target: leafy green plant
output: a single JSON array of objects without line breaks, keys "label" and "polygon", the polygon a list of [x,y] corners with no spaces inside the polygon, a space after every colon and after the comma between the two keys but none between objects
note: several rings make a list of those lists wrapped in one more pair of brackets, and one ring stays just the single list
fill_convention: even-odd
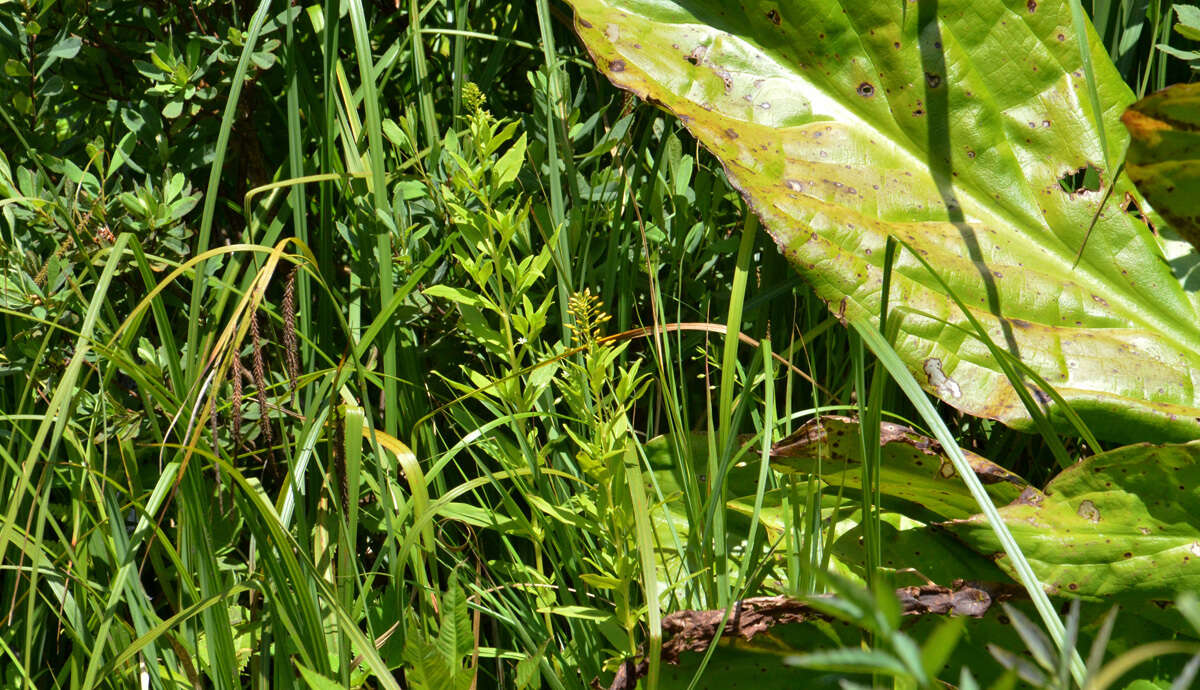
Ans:
[{"label": "leafy green plant", "polygon": [[4,74],[13,82],[12,105],[20,117],[27,118],[34,128],[53,113],[55,100],[64,91],[65,83],[61,76],[51,71],[58,60],[72,60],[81,50],[81,38],[70,34],[66,27],[43,26],[41,14],[36,3],[25,3],[19,16],[23,21],[14,24],[4,25],[0,40],[8,48],[3,67]]},{"label": "leafy green plant", "polygon": [[635,593],[638,575],[643,574],[637,544],[648,535],[639,535],[637,494],[643,490],[637,470],[638,459],[628,462],[633,433],[628,414],[649,385],[648,377],[640,372],[637,360],[627,367],[617,364],[629,342],[614,345],[599,342],[603,326],[610,318],[600,307],[598,298],[585,291],[573,296],[570,304],[575,343],[584,347],[582,362],[567,360],[559,379],[559,385],[568,408],[583,422],[580,429],[565,428],[577,449],[575,457],[581,471],[593,484],[593,489],[577,499],[587,515],[596,521],[597,535],[609,546],[598,550],[586,560],[592,571],[580,575],[583,581],[612,597],[615,621],[621,628],[624,645],[618,646],[618,654],[635,654],[637,649],[636,631],[643,614]]},{"label": "leafy green plant", "polygon": [[[467,89],[467,126],[461,137],[449,136],[442,143],[441,153],[450,169],[446,185],[440,187],[440,199],[459,238],[452,255],[471,282],[470,289],[446,284],[427,287],[424,294],[449,300],[458,306],[464,331],[488,353],[506,362],[510,374],[519,371],[531,362],[553,301],[549,294],[536,305],[529,296],[552,260],[551,243],[543,244],[535,253],[527,203],[513,189],[523,165],[527,147],[525,135],[516,136],[519,123],[498,121],[484,108],[484,98],[477,87]],[[542,389],[535,385],[518,392],[515,381],[506,381],[493,388],[520,412],[529,411]],[[472,384],[492,389],[486,376],[476,373],[472,377]]]},{"label": "leafy green plant", "polygon": [[411,628],[406,637],[403,656],[407,665],[406,678],[413,689],[432,690],[442,688],[453,690],[466,690],[475,684],[477,669],[472,667],[471,658],[475,650],[472,628],[465,596],[457,581],[452,579],[450,588],[441,599],[437,633],[435,637],[418,627]]},{"label": "leafy green plant", "polygon": [[177,257],[185,256],[189,253],[187,242],[191,232],[182,221],[197,204],[201,196],[191,188],[183,174],[175,173],[157,189],[153,184],[135,185],[132,191],[119,194],[118,199],[128,214],[124,217],[125,226],[135,232],[149,248],[164,250]]},{"label": "leafy green plant", "polygon": [[[139,72],[154,84],[147,92],[165,98],[167,102],[161,109],[162,116],[169,120],[179,117],[183,112],[185,103],[192,101],[189,105],[189,114],[193,116],[199,113],[203,101],[211,101],[217,94],[216,88],[204,82],[205,66],[201,65],[201,54],[202,44],[193,38],[188,44],[182,55],[176,54],[171,43],[156,43],[149,53],[149,62],[138,61],[135,65]],[[214,58],[218,53],[210,53]]]},{"label": "leafy green plant", "polygon": [[[1200,41],[1200,8],[1191,5],[1181,4],[1173,4],[1172,9],[1175,13],[1176,21],[1173,27],[1175,33],[1184,38],[1194,42]],[[1172,46],[1165,42],[1156,46],[1160,51],[1178,59],[1186,61],[1193,71],[1200,70],[1200,51],[1180,49]]]}]

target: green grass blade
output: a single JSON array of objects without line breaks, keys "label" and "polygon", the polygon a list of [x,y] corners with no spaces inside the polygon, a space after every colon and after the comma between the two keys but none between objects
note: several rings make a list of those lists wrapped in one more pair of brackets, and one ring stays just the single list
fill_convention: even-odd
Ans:
[{"label": "green grass blade", "polygon": [[733,424],[733,402],[737,386],[737,358],[747,283],[752,271],[751,260],[758,227],[757,216],[746,212],[736,260],[736,265],[730,290],[730,301],[723,346],[720,389],[719,396],[716,453],[710,454],[709,469],[710,482],[722,482],[715,486],[710,486],[709,506],[710,518],[708,522],[716,561],[717,605],[723,607],[730,605],[730,592],[726,563],[727,546],[725,542],[725,494],[721,468],[727,464],[732,453],[736,428]]},{"label": "green grass blade", "polygon": [[[374,61],[370,44],[370,36],[360,0],[349,0],[348,5],[360,75],[371,173],[373,209],[375,216],[371,224],[375,229],[375,256],[380,308],[391,302],[393,292],[392,237],[387,225],[379,223],[381,218],[390,218],[392,214],[384,168],[384,152],[378,88],[375,82]],[[390,402],[397,400],[396,379],[396,341],[389,333],[382,344],[384,371],[384,398]],[[391,435],[398,434],[398,405],[389,404],[384,407],[384,429]],[[419,41],[413,41],[415,63],[420,71],[424,63],[423,46]],[[412,26],[419,26],[419,17],[414,0],[410,4],[410,21]],[[426,126],[436,128],[436,123],[430,121]]]},{"label": "green grass blade", "polygon": [[635,540],[640,561],[642,574],[642,587],[647,608],[648,660],[647,688],[657,688],[662,644],[662,625],[657,577],[657,561],[655,553],[655,539],[650,522],[650,510],[647,504],[641,470],[641,461],[633,445],[628,445],[624,454],[626,481],[631,497],[635,529]]},{"label": "green grass blade", "polygon": [[[270,0],[261,0],[244,35],[243,50],[233,75],[214,149],[208,182],[204,196],[204,204],[197,237],[192,253],[200,254],[208,250],[215,211],[219,196],[219,187],[229,141],[237,114],[239,101],[246,76],[252,64],[251,57],[271,5]],[[188,346],[188,364],[186,368],[190,378],[195,378],[200,360],[199,333],[199,318],[193,318],[189,320],[186,342]],[[203,262],[197,266],[193,283],[189,312],[193,315],[199,315],[206,285],[206,270]]]},{"label": "green grass blade", "polygon": [[1111,158],[1103,119],[1104,111],[1101,106],[1096,77],[1092,64],[1088,28],[1089,23],[1083,9],[1081,0],[1069,0],[1072,18],[1072,22],[1079,48],[1080,57],[1087,87],[1089,101],[1105,165],[1105,171],[1112,171],[1115,167]]}]

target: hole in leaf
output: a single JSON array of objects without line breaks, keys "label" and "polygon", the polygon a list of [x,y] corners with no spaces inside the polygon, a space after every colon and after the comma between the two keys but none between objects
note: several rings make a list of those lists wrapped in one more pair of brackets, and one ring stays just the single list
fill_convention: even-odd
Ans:
[{"label": "hole in leaf", "polygon": [[1095,192],[1100,190],[1101,184],[1099,169],[1090,163],[1084,167],[1071,171],[1063,175],[1058,181],[1061,188],[1069,194],[1080,194],[1086,192]]},{"label": "hole in leaf", "polygon": [[868,82],[863,82],[858,86],[857,91],[858,95],[867,98],[874,96],[875,89],[873,85]]},{"label": "hole in leaf", "polygon": [[781,17],[779,13],[776,9],[772,9],[767,12],[766,16],[771,22],[777,26],[781,25]]},{"label": "hole in leaf", "polygon": [[[1131,194],[1126,192],[1120,206],[1121,210],[1126,214],[1144,224],[1154,232],[1158,232],[1156,227],[1144,212]],[[1196,421],[1200,422],[1200,417]]]}]

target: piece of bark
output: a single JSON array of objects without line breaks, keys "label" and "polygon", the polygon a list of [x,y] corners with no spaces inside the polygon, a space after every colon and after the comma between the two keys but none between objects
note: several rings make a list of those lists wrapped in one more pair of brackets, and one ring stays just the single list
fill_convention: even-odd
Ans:
[{"label": "piece of bark", "polygon": [[[704,652],[712,642],[723,619],[726,623],[720,635],[748,640],[779,625],[829,618],[802,601],[784,596],[748,598],[735,603],[727,619],[725,609],[675,612],[663,617],[662,630],[671,637],[662,644],[661,660],[677,666],[682,652]],[[908,616],[933,615],[959,615],[979,618],[986,614],[993,604],[1023,596],[1024,589],[1010,584],[969,582],[956,580],[951,588],[932,584],[899,588],[894,592],[901,605],[902,614]],[[632,690],[648,670],[648,663],[644,658],[635,662],[630,658],[622,664],[609,688],[613,690]]]}]

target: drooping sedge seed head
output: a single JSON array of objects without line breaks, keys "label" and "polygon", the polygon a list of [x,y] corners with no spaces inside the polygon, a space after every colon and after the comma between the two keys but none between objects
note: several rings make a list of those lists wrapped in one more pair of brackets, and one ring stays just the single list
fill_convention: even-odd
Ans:
[{"label": "drooping sedge seed head", "polygon": [[283,331],[283,342],[285,353],[285,359],[292,405],[296,407],[296,392],[298,385],[298,375],[299,363],[295,319],[296,321],[296,310],[295,291],[297,275],[299,267],[297,266],[292,269],[287,279],[281,307],[284,322]]},{"label": "drooping sedge seed head", "polygon": [[273,441],[273,437],[267,410],[265,365],[257,311],[250,316],[250,329],[252,341],[252,373],[256,390],[256,397],[259,407],[259,426],[263,437],[269,446]]},{"label": "drooping sedge seed head", "polygon": [[231,408],[230,422],[234,445],[232,457],[236,459],[242,444],[242,432],[241,434],[243,393],[242,380],[243,373],[239,353],[234,352],[232,357],[230,379],[233,398]]}]

